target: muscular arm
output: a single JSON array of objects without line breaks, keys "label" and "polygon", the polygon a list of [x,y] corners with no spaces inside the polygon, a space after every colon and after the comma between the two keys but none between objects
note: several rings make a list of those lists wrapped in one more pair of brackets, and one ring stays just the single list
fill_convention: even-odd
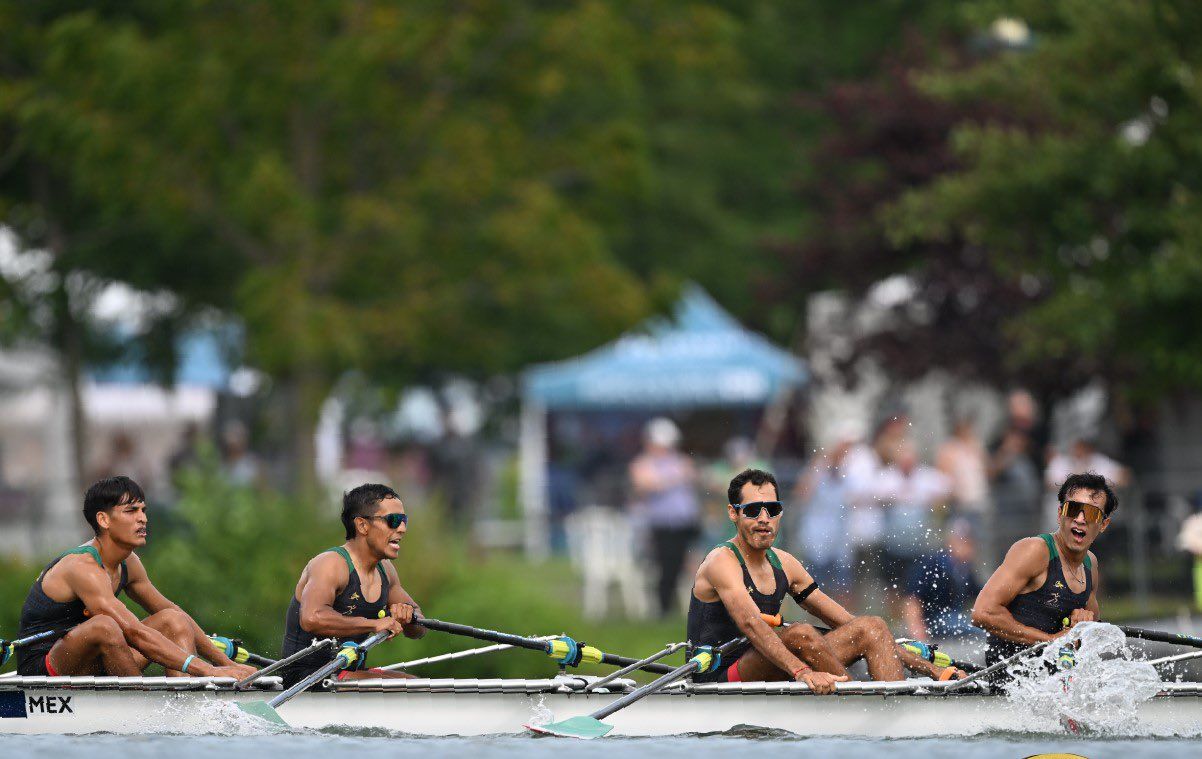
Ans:
[{"label": "muscular arm", "polygon": [[[811,592],[799,605],[806,611],[833,629],[850,622],[854,616],[819,588]],[[790,583],[789,593],[796,601],[796,596],[809,588],[815,581],[798,559],[787,552],[776,550]]]},{"label": "muscular arm", "polygon": [[164,596],[151,582],[143,564],[136,555],[131,554],[126,563],[128,575],[127,595],[150,614],[169,609],[177,610],[187,618],[193,630],[194,645],[197,655],[219,666],[230,666],[235,664],[222,650],[212,644],[208,637],[191,616]]},{"label": "muscular arm", "polygon": [[300,624],[304,630],[318,637],[352,637],[372,633],[379,629],[379,621],[353,616],[344,616],[333,609],[332,606],[340,586],[344,587],[350,575],[343,560],[334,553],[324,553],[312,560],[306,570],[308,578],[300,595]]},{"label": "muscular arm", "polygon": [[1006,607],[1037,578],[1046,571],[1049,559],[1046,545],[1038,538],[1028,538],[1015,543],[1008,552],[1002,564],[989,579],[978,596],[972,611],[973,624],[1003,639],[1029,645],[1052,639],[1056,636],[1018,622]]},{"label": "muscular arm", "polygon": [[[402,610],[396,607],[408,605],[412,607],[414,616],[421,617],[421,608],[401,585],[395,567],[389,562],[385,562],[386,573],[388,574],[390,585],[388,604],[391,616],[395,618],[402,618]],[[410,622],[402,625],[403,633],[406,638],[417,639],[424,637],[428,629],[418,624]]]},{"label": "muscular arm", "polygon": [[[129,609],[114,596],[110,579],[106,572],[97,565],[79,562],[69,568],[64,577],[69,588],[84,604],[91,616],[103,614],[114,619],[120,627],[127,643],[150,660],[172,670],[181,671],[189,654],[156,630],[143,624]],[[189,674],[202,677],[215,675],[215,669],[211,664],[194,659],[189,665]],[[206,640],[206,646],[211,649],[211,645]]]},{"label": "muscular arm", "polygon": [[742,570],[737,560],[729,551],[719,550],[707,559],[701,573],[702,578],[711,585],[734,622],[758,652],[784,672],[792,673],[807,666],[786,647],[779,637],[761,617],[759,609],[751,598],[743,584]]}]

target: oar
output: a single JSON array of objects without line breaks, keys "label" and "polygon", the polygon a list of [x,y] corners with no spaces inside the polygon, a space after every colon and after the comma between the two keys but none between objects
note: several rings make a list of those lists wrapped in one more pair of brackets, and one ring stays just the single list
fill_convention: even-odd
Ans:
[{"label": "oar", "polygon": [[286,725],[286,721],[278,714],[277,708],[301,692],[352,665],[362,657],[369,649],[391,637],[388,632],[382,631],[374,634],[360,644],[353,643],[343,646],[333,660],[312,674],[268,701],[239,702],[238,706],[243,712],[277,724]]},{"label": "oar", "polygon": [[[567,666],[577,666],[582,662],[623,667],[634,664],[639,660],[604,652],[592,646],[580,643],[567,636],[547,641],[423,617],[414,619],[414,623],[419,624],[429,629],[496,643],[503,643],[514,647],[541,652]],[[639,667],[646,671],[662,674],[674,671],[671,666],[649,663]]]},{"label": "oar", "polygon": [[1202,638],[1190,636],[1178,633],[1158,631],[1135,627],[1119,626],[1119,628],[1127,637],[1145,640],[1198,648],[1202,648]]},{"label": "oar", "polygon": [[64,634],[66,630],[49,630],[22,638],[9,641],[0,639],[0,667],[4,666],[14,653],[16,649],[28,644],[56,636]]},{"label": "oar", "polygon": [[213,645],[222,651],[229,658],[237,663],[249,663],[262,667],[276,663],[276,660],[253,653],[242,647],[242,641],[212,634],[208,636]]},{"label": "oar", "polygon": [[[493,652],[511,649],[515,646],[508,644],[495,644],[487,646],[400,662],[387,665],[377,668],[388,671],[407,670],[415,667],[461,659]],[[535,637],[530,639],[544,642],[564,637],[562,634]]]},{"label": "oar", "polygon": [[979,670],[960,680],[949,681],[944,690],[949,691],[958,690],[1003,668],[1023,657],[1033,655],[1059,638],[1039,642],[987,667]]},{"label": "oar", "polygon": [[572,717],[561,721],[542,725],[525,725],[531,732],[584,739],[602,737],[612,730],[613,726],[600,721],[606,717],[648,696],[697,671],[705,671],[712,665],[715,656],[719,657],[748,642],[745,636],[724,643],[715,650],[700,650],[689,661],[657,679],[614,701],[589,715]]},{"label": "oar", "polygon": [[244,689],[257,680],[273,673],[307,656],[318,649],[337,646],[337,641],[331,638],[316,641],[308,647],[280,660],[275,661],[234,684],[234,690]]}]

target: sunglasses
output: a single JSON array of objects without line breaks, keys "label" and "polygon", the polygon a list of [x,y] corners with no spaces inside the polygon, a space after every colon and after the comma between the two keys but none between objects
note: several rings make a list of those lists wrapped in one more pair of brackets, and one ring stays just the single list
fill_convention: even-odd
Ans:
[{"label": "sunglasses", "polygon": [[762,510],[766,510],[770,518],[774,518],[780,515],[784,508],[782,503],[778,501],[763,501],[741,504],[731,504],[733,508],[747,518],[754,519],[758,518]]},{"label": "sunglasses", "polygon": [[389,529],[396,530],[402,525],[407,524],[407,514],[403,513],[391,513],[386,515],[380,515],[362,518],[373,520],[384,520]]},{"label": "sunglasses", "polygon": [[1105,517],[1105,513],[1103,509],[1091,503],[1076,501],[1066,501],[1062,504],[1061,511],[1061,515],[1071,520],[1075,520],[1078,515],[1084,514],[1086,521],[1092,523],[1100,523]]}]

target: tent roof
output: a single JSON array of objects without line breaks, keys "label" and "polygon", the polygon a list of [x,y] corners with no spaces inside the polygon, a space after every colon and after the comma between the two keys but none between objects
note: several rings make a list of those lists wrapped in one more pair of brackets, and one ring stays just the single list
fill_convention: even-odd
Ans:
[{"label": "tent roof", "polygon": [[742,326],[697,285],[689,285],[677,303],[672,320],[652,319],[611,343],[574,359],[531,367],[524,375],[524,397],[552,409],[591,409],[645,407],[748,406],[765,404],[781,391],[802,384],[807,376],[803,362]]}]

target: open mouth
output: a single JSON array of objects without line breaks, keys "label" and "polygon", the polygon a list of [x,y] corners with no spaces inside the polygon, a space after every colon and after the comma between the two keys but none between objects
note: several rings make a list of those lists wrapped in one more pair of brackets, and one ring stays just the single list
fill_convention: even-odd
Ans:
[{"label": "open mouth", "polygon": [[392,547],[399,549],[400,545],[400,538],[396,538],[389,541],[388,544],[391,548]]},{"label": "open mouth", "polygon": [[1075,526],[1071,528],[1071,534],[1078,540],[1082,541],[1086,538],[1087,534],[1086,529]]}]

